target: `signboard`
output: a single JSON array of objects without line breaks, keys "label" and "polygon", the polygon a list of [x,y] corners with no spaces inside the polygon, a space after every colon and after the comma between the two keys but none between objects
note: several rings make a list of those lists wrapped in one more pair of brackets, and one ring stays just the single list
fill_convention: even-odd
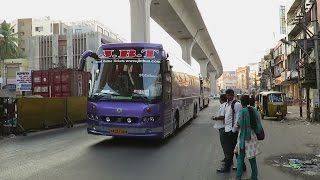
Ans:
[{"label": "signboard", "polygon": [[119,58],[121,59],[126,58],[133,59],[138,58],[153,59],[155,58],[155,54],[159,54],[160,51],[157,49],[138,49],[140,50],[132,49],[118,49],[117,51],[114,49],[110,49],[112,50],[103,50],[103,54],[98,56],[100,57],[98,58]]},{"label": "signboard", "polygon": [[31,91],[31,71],[18,71],[20,72],[16,72],[16,90],[19,91]]}]

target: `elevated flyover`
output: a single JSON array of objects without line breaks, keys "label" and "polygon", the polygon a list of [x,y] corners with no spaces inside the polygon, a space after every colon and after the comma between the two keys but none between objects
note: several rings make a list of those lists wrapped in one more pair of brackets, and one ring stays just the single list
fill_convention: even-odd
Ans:
[{"label": "elevated flyover", "polygon": [[222,75],[223,69],[220,59],[210,36],[197,5],[195,0],[130,0],[131,10],[131,38],[132,42],[150,42],[150,17],[162,27],[173,39],[179,43],[182,49],[182,58],[189,64],[191,64],[191,56],[200,64],[201,74],[204,77],[210,77],[212,94],[215,94],[215,89],[216,79]]}]

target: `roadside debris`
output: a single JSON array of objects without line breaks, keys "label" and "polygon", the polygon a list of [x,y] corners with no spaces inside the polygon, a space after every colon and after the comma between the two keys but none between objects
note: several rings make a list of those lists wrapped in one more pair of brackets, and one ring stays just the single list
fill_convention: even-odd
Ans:
[{"label": "roadside debris", "polygon": [[300,174],[306,176],[311,176],[318,179],[318,176],[320,179],[320,154],[314,155],[303,155],[293,154],[295,155],[289,154],[291,155],[286,155],[274,157],[273,158],[268,160],[271,165],[275,167],[280,168],[286,171],[292,172],[296,174]]}]

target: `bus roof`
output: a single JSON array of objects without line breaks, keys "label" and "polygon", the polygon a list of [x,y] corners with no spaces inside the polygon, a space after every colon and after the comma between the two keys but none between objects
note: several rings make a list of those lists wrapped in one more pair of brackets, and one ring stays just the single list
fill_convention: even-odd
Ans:
[{"label": "bus roof", "polygon": [[174,56],[169,56],[170,65],[172,65],[172,71],[175,72],[185,73],[191,75],[199,77],[199,73],[197,73],[193,67],[183,60],[178,58]]},{"label": "bus roof", "polygon": [[163,49],[163,48],[162,44],[152,43],[109,43],[107,44],[103,44],[98,48],[106,49],[113,48],[117,48],[134,47],[145,47],[152,48]]}]

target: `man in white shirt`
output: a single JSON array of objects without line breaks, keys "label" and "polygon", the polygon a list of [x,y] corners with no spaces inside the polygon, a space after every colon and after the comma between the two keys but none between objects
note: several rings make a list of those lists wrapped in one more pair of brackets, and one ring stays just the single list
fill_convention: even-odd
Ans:
[{"label": "man in white shirt", "polygon": [[212,117],[212,120],[216,120],[215,125],[214,123],[214,128],[218,129],[219,131],[220,141],[221,145],[224,155],[224,159],[222,161],[224,162],[226,158],[226,153],[224,138],[224,127],[225,109],[227,101],[226,95],[225,94],[221,94],[220,97],[220,105],[218,113],[218,116]]},{"label": "man in white shirt", "polygon": [[231,88],[226,90],[227,103],[225,109],[225,130],[224,135],[225,149],[225,153],[226,155],[224,167],[217,169],[217,172],[223,172],[221,173],[230,172],[233,163],[234,149],[236,145],[237,141],[238,133],[238,129],[237,124],[239,116],[239,113],[242,108],[240,102],[236,101],[234,98],[234,92]]}]

